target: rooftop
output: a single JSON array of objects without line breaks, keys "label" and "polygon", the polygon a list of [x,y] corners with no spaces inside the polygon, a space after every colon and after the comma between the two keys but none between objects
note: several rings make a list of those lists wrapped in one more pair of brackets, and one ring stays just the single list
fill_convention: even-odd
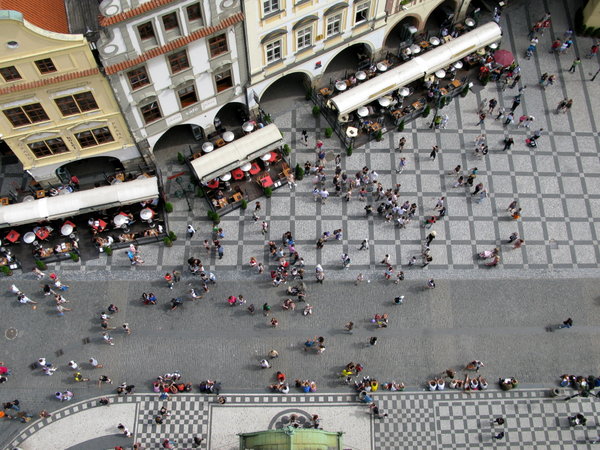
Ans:
[{"label": "rooftop", "polygon": [[69,34],[69,30],[66,9],[65,10],[64,0],[45,0],[40,2],[28,0],[0,0],[0,10],[12,10],[21,12],[27,21],[43,29],[59,33]]}]

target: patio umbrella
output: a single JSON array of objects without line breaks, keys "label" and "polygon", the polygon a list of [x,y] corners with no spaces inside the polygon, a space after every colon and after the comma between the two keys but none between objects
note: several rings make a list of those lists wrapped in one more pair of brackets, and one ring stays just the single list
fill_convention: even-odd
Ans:
[{"label": "patio umbrella", "polygon": [[34,242],[36,237],[34,233],[32,232],[27,232],[23,237],[23,242],[30,244]]},{"label": "patio umbrella", "polygon": [[389,98],[387,97],[382,97],[378,99],[378,103],[383,107],[385,107],[389,106],[391,102]]},{"label": "patio umbrella", "polygon": [[368,108],[367,108],[363,106],[359,108],[358,107],[357,113],[360,117],[364,117],[368,116],[369,113]]},{"label": "patio umbrella", "polygon": [[439,70],[435,72],[435,74],[436,77],[442,79],[446,76],[446,72],[442,69]]},{"label": "patio umbrella", "polygon": [[[66,223],[64,224],[63,224],[60,231],[63,236],[67,236],[71,234],[73,231],[73,226],[67,223]],[[123,215],[122,217],[124,217]]]},{"label": "patio umbrella", "polygon": [[266,154],[261,156],[260,159],[263,161],[267,161],[271,158],[271,154],[270,152]]},{"label": "patio umbrella", "polygon": [[386,71],[388,67],[383,63],[379,62],[381,63],[377,63],[376,67],[380,72],[384,72]]},{"label": "patio umbrella", "polygon": [[153,217],[154,213],[151,209],[147,208],[145,208],[140,211],[140,216],[142,220],[149,220]]},{"label": "patio umbrella", "polygon": [[251,132],[254,128],[254,125],[250,122],[245,122],[242,126],[243,131],[247,132]]},{"label": "patio umbrella", "polygon": [[113,219],[113,223],[118,227],[120,227],[127,223],[129,218],[121,214],[117,214]]},{"label": "patio umbrella", "polygon": [[225,142],[229,142],[233,141],[235,137],[233,133],[234,132],[228,131],[223,134],[223,140],[224,138]]},{"label": "patio umbrella", "polygon": [[463,68],[464,65],[462,61],[458,61],[453,64],[453,65],[456,69],[460,69]]},{"label": "patio umbrella", "polygon": [[419,45],[415,44],[413,44],[410,48],[412,54],[417,54],[421,52],[421,49]]},{"label": "patio umbrella", "polygon": [[434,36],[432,37],[431,37],[429,42],[434,46],[436,46],[440,44],[441,42],[439,38],[435,36]]},{"label": "patio umbrella", "polygon": [[248,162],[244,164],[239,168],[243,171],[246,172],[250,171],[250,170],[252,166],[250,162]]},{"label": "patio umbrella", "polygon": [[494,52],[493,57],[496,62],[504,67],[510,66],[514,61],[514,57],[512,53],[511,52],[507,50],[502,49]]},{"label": "patio umbrella", "polygon": [[404,87],[399,90],[399,95],[403,97],[405,97],[409,95],[410,93],[410,89],[408,87]]},{"label": "patio umbrella", "polygon": [[346,135],[349,137],[354,138],[358,136],[358,129],[354,127],[348,127],[346,131]]},{"label": "patio umbrella", "polygon": [[342,91],[346,90],[347,86],[345,82],[343,81],[337,81],[335,84],[336,89],[340,91]]},{"label": "patio umbrella", "polygon": [[355,75],[357,79],[361,81],[366,79],[367,76],[365,72],[363,71],[358,71]]},{"label": "patio umbrella", "polygon": [[214,149],[214,145],[210,142],[206,142],[202,144],[202,150],[207,153],[212,151]]},{"label": "patio umbrella", "polygon": [[230,180],[232,176],[231,177],[231,172],[230,174],[229,172],[225,174],[220,177],[221,180],[226,182]]},{"label": "patio umbrella", "polygon": [[465,20],[465,24],[469,27],[471,27],[475,26],[476,23],[474,19],[470,18],[468,18]]}]

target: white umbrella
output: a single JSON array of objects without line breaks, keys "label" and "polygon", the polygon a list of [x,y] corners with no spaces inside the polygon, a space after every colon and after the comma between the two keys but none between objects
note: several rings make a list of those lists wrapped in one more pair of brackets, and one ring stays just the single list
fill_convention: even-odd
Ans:
[{"label": "white umbrella", "polygon": [[128,222],[128,217],[125,216],[121,214],[117,214],[113,219],[113,223],[118,227],[120,227],[123,225]]},{"label": "white umbrella", "polygon": [[245,122],[242,126],[243,131],[247,132],[251,132],[254,128],[254,125],[250,122]]},{"label": "white umbrella", "polygon": [[23,242],[30,244],[34,242],[36,238],[36,237],[35,233],[31,232],[28,232],[24,234],[23,238]]},{"label": "white umbrella", "polygon": [[346,132],[347,136],[353,138],[353,137],[357,137],[358,133],[358,129],[354,127],[348,127],[346,130]]},{"label": "white umbrella", "polygon": [[355,75],[357,79],[361,81],[366,79],[367,77],[366,73],[363,71],[358,71]]},{"label": "white umbrella", "polygon": [[379,64],[378,62],[376,66],[379,71],[384,72],[386,71],[388,67],[383,63],[380,62]]},{"label": "white umbrella", "polygon": [[434,46],[438,46],[441,42],[439,38],[435,36],[431,37],[429,42]]},{"label": "white umbrella", "polygon": [[385,107],[389,106],[391,102],[389,98],[387,97],[383,97],[378,99],[378,103],[383,107]]},{"label": "white umbrella", "polygon": [[400,89],[399,94],[400,96],[405,97],[409,95],[410,93],[410,89],[408,87],[404,87]]},{"label": "white umbrella", "polygon": [[145,208],[140,211],[140,216],[142,220],[150,220],[153,216],[154,214],[152,210],[148,208]]},{"label": "white umbrella", "polygon": [[467,18],[465,21],[465,23],[468,27],[472,27],[475,26],[475,20],[471,18]]},{"label": "white umbrella", "polygon": [[343,81],[337,81],[335,84],[336,89],[340,91],[342,91],[346,90],[347,86],[345,82]]},{"label": "white umbrella", "polygon": [[250,170],[252,166],[250,162],[248,162],[244,164],[239,168],[243,171],[246,172],[250,171]]},{"label": "white umbrella", "polygon": [[267,154],[261,156],[260,159],[264,161],[268,161],[271,157],[271,153],[267,153]]},{"label": "white umbrella", "polygon": [[223,174],[225,175],[220,176],[220,179],[225,182],[230,180],[232,176],[231,177],[231,173],[227,172],[229,173]]},{"label": "white umbrella", "polygon": [[414,44],[410,47],[411,53],[416,54],[420,53],[421,49],[419,45],[415,44]]},{"label": "white umbrella", "polygon": [[204,142],[202,146],[202,150],[207,153],[212,151],[214,149],[214,145],[210,142]]},{"label": "white umbrella", "polygon": [[442,79],[446,76],[446,72],[442,69],[439,70],[435,72],[435,74],[436,77]]},{"label": "white umbrella", "polygon": [[497,44],[499,43],[493,43],[489,45],[490,48],[495,50],[496,49],[497,49],[499,45]]},{"label": "white umbrella", "polygon": [[453,66],[457,69],[461,69],[463,67],[463,63],[462,61],[458,61],[453,64]]},{"label": "white umbrella", "polygon": [[228,131],[223,134],[223,138],[225,142],[230,142],[234,140],[235,136],[233,132],[229,131]]},{"label": "white umbrella", "polygon": [[364,117],[368,116],[369,113],[368,108],[367,108],[363,106],[359,108],[358,107],[357,113],[360,117]]},{"label": "white umbrella", "polygon": [[69,224],[65,223],[66,224],[63,224],[60,231],[63,236],[67,236],[71,234],[73,231],[73,226]]}]

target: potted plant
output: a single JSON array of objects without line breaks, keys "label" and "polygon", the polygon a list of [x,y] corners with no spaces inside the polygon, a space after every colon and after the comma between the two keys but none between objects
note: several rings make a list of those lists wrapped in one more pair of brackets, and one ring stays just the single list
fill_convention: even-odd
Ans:
[{"label": "potted plant", "polygon": [[112,247],[109,246],[104,248],[104,252],[105,252],[107,256],[111,256],[113,252],[113,251]]},{"label": "potted plant", "polygon": [[216,224],[220,223],[220,219],[219,215],[215,211],[209,210],[207,213],[208,218],[215,224]]},{"label": "potted plant", "polygon": [[316,105],[312,107],[312,113],[314,117],[318,117],[320,114],[320,107]]},{"label": "potted plant", "polygon": [[203,189],[201,188],[203,187],[198,186],[196,189],[196,196],[199,198],[203,198],[205,194]]},{"label": "potted plant", "polygon": [[165,236],[163,239],[163,241],[166,247],[172,247],[173,245],[172,241],[169,237]]},{"label": "potted plant", "polygon": [[80,257],[77,253],[73,252],[72,252],[69,254],[72,261],[75,262],[79,262],[80,258]]},{"label": "potted plant", "polygon": [[248,207],[248,203],[246,199],[244,197],[241,201],[240,206],[241,209],[246,209]]},{"label": "potted plant", "polygon": [[375,136],[377,142],[380,142],[383,138],[383,134],[382,130],[378,130]]},{"label": "potted plant", "polygon": [[346,152],[347,156],[351,156],[353,152],[353,148],[352,146],[348,146],[346,149]]},{"label": "potted plant", "polygon": [[426,105],[426,106],[423,111],[422,116],[423,117],[427,117],[430,113],[431,109],[430,105]]},{"label": "potted plant", "polygon": [[173,204],[169,202],[166,202],[165,205],[165,209],[166,213],[170,213],[173,212]]},{"label": "potted plant", "polygon": [[178,152],[177,155],[178,162],[181,164],[183,164],[185,163],[185,159],[184,155],[180,152]]},{"label": "potted plant", "polygon": [[400,132],[404,131],[405,126],[405,122],[403,119],[399,124],[397,128],[397,131]]},{"label": "potted plant", "polygon": [[296,180],[302,180],[305,174],[305,172],[302,166],[299,165],[301,164],[297,164],[295,168],[295,176]]},{"label": "potted plant", "polygon": [[264,193],[265,197],[270,198],[272,196],[273,190],[270,186],[265,188],[264,189]]},{"label": "potted plant", "polygon": [[5,266],[0,266],[0,271],[3,275],[7,276],[11,276],[13,273],[9,266],[3,265]]},{"label": "potted plant", "polygon": [[329,127],[325,129],[325,137],[330,139],[333,134],[333,129]]},{"label": "potted plant", "polygon": [[284,144],[283,148],[283,152],[285,156],[289,156],[290,152],[291,154],[291,149],[288,144]]},{"label": "potted plant", "polygon": [[38,260],[36,260],[35,263],[37,268],[41,270],[45,270],[47,269],[47,265],[44,261]]},{"label": "potted plant", "polygon": [[170,240],[174,242],[175,241],[177,240],[177,236],[173,231],[169,231],[168,236]]}]

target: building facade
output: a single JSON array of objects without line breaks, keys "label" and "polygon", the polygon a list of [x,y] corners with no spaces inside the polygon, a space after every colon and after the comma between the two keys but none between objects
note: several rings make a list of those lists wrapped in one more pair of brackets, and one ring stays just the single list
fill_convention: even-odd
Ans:
[{"label": "building facade", "polygon": [[[72,162],[100,156],[119,159],[123,166],[140,160],[140,155],[124,120],[109,84],[99,69],[85,37],[81,35],[67,34],[66,14],[50,1],[44,6],[36,5],[34,18],[39,25],[44,25],[44,16],[48,18],[48,26],[65,32],[64,33],[42,28],[26,20],[23,13],[12,10],[0,10],[0,25],[7,40],[0,55],[0,136],[20,161],[27,172],[43,186],[67,182],[70,177],[65,167]],[[65,21],[60,22],[61,13]]]},{"label": "building facade", "polygon": [[198,140],[214,132],[214,119],[222,106],[236,101],[246,109],[244,89],[247,79],[244,39],[242,23],[243,18],[238,1],[231,0],[215,1],[205,0],[104,0],[100,5],[101,36],[97,44],[104,67],[136,142],[151,151],[162,135],[173,126],[191,125]]},{"label": "building facade", "polygon": [[268,88],[276,81],[288,75],[304,73],[306,85],[317,86],[326,74],[328,66],[339,55],[350,47],[361,45],[362,49],[357,47],[357,51],[368,53],[368,57],[375,58],[396,49],[387,45],[390,35],[402,33],[402,25],[411,26],[413,34],[424,29],[431,14],[436,11],[450,23],[465,16],[471,0],[351,0],[338,2],[327,0],[243,0],[243,10],[245,17],[250,85],[248,102],[252,107],[256,107],[255,99],[260,99]]}]

